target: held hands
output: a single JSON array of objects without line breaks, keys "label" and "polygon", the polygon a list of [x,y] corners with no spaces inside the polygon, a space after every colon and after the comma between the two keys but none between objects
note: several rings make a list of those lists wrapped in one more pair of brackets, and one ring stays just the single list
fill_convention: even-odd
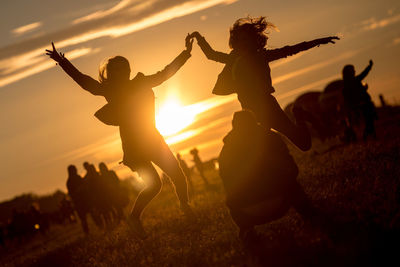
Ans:
[{"label": "held hands", "polygon": [[185,39],[185,41],[186,51],[190,53],[192,49],[193,44],[193,40],[194,41],[192,36],[189,34],[188,34]]},{"label": "held hands", "polygon": [[47,55],[52,59],[58,63],[60,63],[65,57],[64,58],[64,53],[61,53],[57,52],[57,51],[55,47],[53,41],[52,43],[52,49],[54,50],[50,50],[46,49],[46,55]]},{"label": "held hands", "polygon": [[190,35],[192,38],[196,38],[198,40],[200,37],[201,39],[201,36],[199,32],[197,31],[192,32]]}]

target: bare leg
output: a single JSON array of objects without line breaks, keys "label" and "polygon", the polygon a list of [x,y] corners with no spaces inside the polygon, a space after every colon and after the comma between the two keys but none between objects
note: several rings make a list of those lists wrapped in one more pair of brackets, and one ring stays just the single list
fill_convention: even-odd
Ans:
[{"label": "bare leg", "polygon": [[186,177],[177,160],[174,156],[167,144],[166,144],[164,140],[160,148],[160,152],[153,158],[153,162],[161,168],[171,179],[174,185],[175,191],[180,202],[182,207],[188,205],[188,192],[187,181]]},{"label": "bare leg", "polygon": [[297,112],[296,123],[293,123],[287,116],[281,108],[279,104],[273,96],[269,96],[264,99],[262,103],[255,103],[254,106],[248,107],[250,109],[256,114],[257,119],[262,125],[268,129],[272,128],[278,131],[283,134],[299,148],[304,151],[310,149],[311,145],[311,137],[306,125],[304,121],[307,120],[305,112]]},{"label": "bare leg", "polygon": [[140,165],[137,169],[139,174],[144,180],[146,186],[139,194],[136,200],[133,208],[131,214],[132,217],[140,218],[142,213],[145,208],[156,195],[160,192],[162,184],[159,176],[157,172],[151,162],[147,162]]}]

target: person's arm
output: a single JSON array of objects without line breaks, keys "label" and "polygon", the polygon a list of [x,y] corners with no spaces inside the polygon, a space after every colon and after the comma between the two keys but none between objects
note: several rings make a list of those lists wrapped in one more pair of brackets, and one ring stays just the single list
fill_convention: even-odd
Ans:
[{"label": "person's arm", "polygon": [[158,86],[159,85],[170,78],[171,77],[182,67],[191,56],[192,45],[193,43],[193,39],[188,35],[185,40],[186,48],[186,49],[179,54],[175,59],[162,70],[152,75],[148,75],[143,77],[144,82],[148,84],[152,87]]},{"label": "person's arm", "polygon": [[356,77],[357,80],[362,81],[369,73],[373,65],[373,61],[371,59],[369,62],[369,65],[358,75]]},{"label": "person's arm", "polygon": [[46,54],[60,65],[65,72],[77,83],[85,90],[95,95],[103,95],[102,92],[101,87],[99,82],[91,77],[82,73],[65,57],[63,53],[58,53],[52,41],[52,50],[46,50]]},{"label": "person's arm", "polygon": [[336,36],[332,36],[334,37],[329,37],[316,39],[311,41],[302,42],[292,46],[285,46],[281,48],[276,49],[268,50],[268,60],[271,61],[287,57],[312,48],[318,46],[322,44],[335,43],[334,39],[335,40],[339,40],[340,39]]},{"label": "person's arm", "polygon": [[228,63],[231,57],[229,54],[217,51],[214,50],[206,40],[199,32],[196,31],[191,34],[192,37],[195,37],[199,46],[205,55],[208,59],[222,63]]}]

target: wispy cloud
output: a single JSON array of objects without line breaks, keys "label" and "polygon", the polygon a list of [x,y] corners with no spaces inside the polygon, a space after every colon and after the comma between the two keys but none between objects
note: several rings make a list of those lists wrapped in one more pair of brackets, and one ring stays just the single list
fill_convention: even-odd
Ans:
[{"label": "wispy cloud", "polygon": [[30,24],[22,26],[12,30],[11,32],[15,35],[18,36],[32,31],[42,26],[42,22],[35,22]]},{"label": "wispy cloud", "polygon": [[393,24],[400,22],[400,14],[396,14],[398,15],[389,15],[389,17],[384,18],[377,20],[376,18],[372,18],[364,22],[365,26],[364,24],[363,30],[370,31],[368,30],[373,30],[386,27]]},{"label": "wispy cloud", "polygon": [[400,43],[400,37],[396,37],[398,38],[393,39],[392,43],[393,47],[395,45],[399,45]]},{"label": "wispy cloud", "polygon": [[[0,87],[1,87],[49,68],[47,63],[42,63],[40,69],[37,65],[43,57],[44,49],[48,47],[49,40],[55,41],[58,48],[66,50],[70,47],[76,45],[84,45],[88,46],[87,42],[103,37],[115,38],[130,34],[165,22],[170,20],[197,12],[217,5],[226,4],[230,4],[238,0],[180,0],[170,1],[150,0],[145,2],[134,0],[123,0],[109,10],[95,12],[85,16],[74,21],[70,27],[57,32],[29,39],[14,45],[0,48]],[[88,54],[96,50],[87,50]]]},{"label": "wispy cloud", "polygon": [[[54,62],[47,60],[40,59],[39,57],[30,57],[29,60],[29,65],[30,67],[20,72],[14,73],[10,75],[6,75],[0,78],[0,87],[2,87],[32,75],[39,73],[48,69],[56,65]],[[82,48],[73,50],[68,53],[68,58],[73,59],[78,58],[91,53],[97,52],[100,49]],[[7,74],[12,68],[4,70]],[[15,65],[15,62],[12,63],[11,65]],[[40,49],[40,51],[44,51],[44,49]],[[21,61],[21,58],[16,59]],[[19,66],[16,68],[18,69],[21,67]],[[0,64],[2,64],[1,60]],[[1,68],[0,71],[1,74]]]},{"label": "wispy cloud", "polygon": [[349,25],[342,29],[338,35],[341,37],[353,38],[359,34],[384,28],[395,24],[400,22],[400,13],[395,9],[389,9],[386,14],[378,18],[374,16],[355,23],[351,25]]},{"label": "wispy cloud", "polygon": [[275,85],[298,76],[314,71],[341,61],[347,59],[351,58],[358,54],[362,50],[352,50],[354,51],[349,51],[342,54],[331,59],[317,63],[301,69],[282,75],[272,80]]},{"label": "wispy cloud", "polygon": [[[73,23],[74,24],[75,24],[91,20],[102,18],[110,15],[114,13],[118,12],[127,7],[131,4],[139,1],[125,0],[123,0],[118,3],[118,4],[107,10],[96,11],[96,12],[90,14],[80,18],[74,20]],[[155,1],[148,0],[150,1],[146,1],[147,3],[151,3]]]}]

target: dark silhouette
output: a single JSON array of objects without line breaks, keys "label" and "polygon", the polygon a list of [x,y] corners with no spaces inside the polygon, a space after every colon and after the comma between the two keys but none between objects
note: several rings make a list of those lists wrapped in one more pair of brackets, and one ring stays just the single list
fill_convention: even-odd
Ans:
[{"label": "dark silhouette", "polygon": [[191,174],[191,170],[188,166],[184,159],[182,157],[180,153],[177,153],[176,155],[177,161],[178,159],[179,164],[187,178],[188,183],[189,187],[189,191],[192,193],[194,192],[194,188],[193,186]]},{"label": "dark silhouette", "polygon": [[[277,101],[271,94],[275,91],[272,85],[272,80],[270,74],[269,62],[290,56],[322,44],[332,43],[340,38],[335,36],[317,39],[310,41],[301,43],[291,46],[287,46],[277,49],[266,49],[267,40],[266,29],[274,27],[274,25],[266,21],[265,17],[255,18],[248,17],[239,19],[236,21],[230,30],[230,35],[229,44],[232,50],[229,54],[213,50],[204,37],[197,32],[194,32],[190,35],[196,38],[199,45],[207,58],[225,64],[223,71],[219,75],[213,93],[219,95],[225,95],[236,93],[243,109],[249,109],[254,112],[259,122],[267,129],[273,128],[287,136],[293,143],[303,150],[308,150],[311,145],[311,138],[305,125],[302,120],[297,121],[297,124],[292,123],[280,107]],[[304,111],[296,110],[298,116],[306,119]]]},{"label": "dark silhouette", "polygon": [[68,165],[68,177],[66,185],[67,185],[68,193],[72,200],[75,209],[81,222],[82,228],[85,234],[89,234],[89,229],[87,221],[87,214],[89,214],[91,210],[90,203],[88,196],[89,196],[87,188],[87,184],[81,176],[77,173],[77,169],[75,165]]},{"label": "dark silhouette", "polygon": [[111,205],[108,199],[107,199],[104,187],[104,184],[101,178],[94,165],[84,161],[83,165],[86,171],[84,179],[87,185],[87,191],[89,203],[91,210],[91,215],[95,223],[99,228],[110,229],[112,225],[111,217],[112,211]]},{"label": "dark silhouette", "polygon": [[219,157],[219,169],[226,193],[226,203],[233,219],[240,229],[240,237],[245,239],[254,234],[254,226],[267,223],[283,216],[289,208],[294,207],[306,220],[312,220],[317,215],[302,188],[296,180],[298,173],[298,168],[281,137],[276,133],[266,129],[257,123],[255,115],[250,110],[243,110],[233,114],[232,129],[224,139],[224,145]]},{"label": "dark silhouette", "polygon": [[193,41],[189,34],[185,40],[186,49],[182,52],[167,66],[163,70],[151,75],[145,75],[140,72],[132,79],[130,79],[130,68],[128,60],[120,55],[107,59],[100,68],[98,81],[82,73],[71,64],[62,53],[58,53],[54,45],[52,50],[46,50],[48,55],[60,65],[66,73],[76,81],[81,87],[94,95],[99,95],[105,97],[108,103],[102,108],[96,112],[95,116],[105,124],[119,126],[120,133],[124,154],[123,163],[132,169],[132,171],[137,171],[144,180],[146,187],[139,193],[128,221],[129,226],[138,237],[145,238],[146,234],[142,226],[140,218],[143,211],[148,204],[161,191],[161,180],[152,163],[158,165],[173,181],[176,193],[179,199],[181,208],[184,213],[191,216],[192,212],[189,204],[186,178],[176,159],[163,138],[155,126],[155,98],[152,88],[158,86],[176,73],[185,63],[190,58]]},{"label": "dark silhouette", "polygon": [[199,155],[199,152],[197,148],[193,148],[190,152],[190,153],[193,157],[193,161],[195,165],[195,166],[199,173],[201,178],[202,178],[205,184],[205,185],[209,185],[209,183],[207,179],[204,174],[204,165]]},{"label": "dark silhouette", "polygon": [[292,121],[296,121],[293,112],[293,108],[298,108],[302,109],[308,113],[307,125],[312,136],[318,138],[323,141],[332,137],[338,137],[343,138],[345,128],[345,116],[342,91],[343,89],[343,80],[336,80],[327,84],[322,91],[318,91],[306,92],[300,95],[291,103],[287,105],[284,109],[285,112]]},{"label": "dark silhouette", "polygon": [[60,201],[59,206],[58,216],[55,214],[58,218],[57,217],[58,222],[63,224],[67,222],[68,223],[75,223],[76,221],[75,213],[72,201],[68,199],[65,197]]},{"label": "dark silhouette", "polygon": [[109,170],[107,166],[103,161],[99,165],[100,175],[102,179],[103,185],[103,190],[104,196],[108,201],[112,207],[112,211],[114,219],[117,223],[124,219],[124,215],[123,208],[127,206],[129,202],[129,197],[126,191],[123,190],[120,184],[120,180],[114,170]]},{"label": "dark silhouette", "polygon": [[5,228],[1,223],[0,225],[0,245],[1,247],[5,247]]},{"label": "dark silhouette", "polygon": [[376,135],[374,121],[377,117],[375,107],[367,90],[369,85],[363,85],[362,81],[369,73],[373,65],[373,61],[371,59],[368,66],[358,75],[355,75],[355,70],[353,65],[345,65],[342,71],[344,88],[343,86],[343,96],[346,113],[347,133],[349,141],[356,141],[356,135],[353,129],[355,124],[356,124],[359,116],[362,116],[365,124],[363,135],[363,139],[366,140],[370,136],[376,139]]},{"label": "dark silhouette", "polygon": [[49,229],[49,222],[47,217],[41,212],[37,206],[33,204],[28,209],[21,211],[13,208],[11,219],[9,223],[6,228],[7,238],[11,240],[14,239],[19,243],[26,241],[34,236],[38,233],[46,234]]},{"label": "dark silhouette", "polygon": [[386,108],[387,106],[387,104],[384,98],[383,94],[379,94],[379,98],[381,105],[382,108]]}]

